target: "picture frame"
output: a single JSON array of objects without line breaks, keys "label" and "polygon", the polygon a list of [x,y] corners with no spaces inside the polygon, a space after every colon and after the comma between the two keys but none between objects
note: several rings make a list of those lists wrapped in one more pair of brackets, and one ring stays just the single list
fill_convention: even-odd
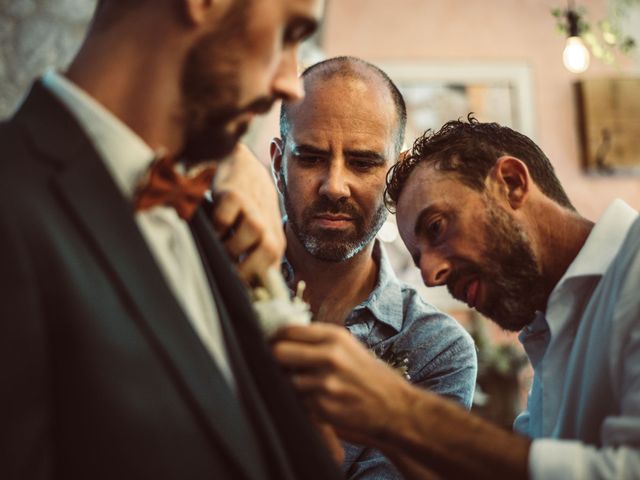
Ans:
[{"label": "picture frame", "polygon": [[465,117],[472,111],[478,120],[485,122],[496,122],[514,129],[535,140],[536,132],[536,119],[533,82],[531,68],[526,62],[489,62],[467,61],[446,62],[418,61],[397,62],[373,61],[396,83],[403,94],[407,105],[408,117],[407,139],[415,138],[428,128],[437,129],[447,121]]},{"label": "picture frame", "polygon": [[587,174],[604,176],[609,175],[640,175],[640,144],[637,140],[640,135],[640,77],[608,77],[583,79],[575,84],[577,97],[580,140],[582,151],[583,166]]}]

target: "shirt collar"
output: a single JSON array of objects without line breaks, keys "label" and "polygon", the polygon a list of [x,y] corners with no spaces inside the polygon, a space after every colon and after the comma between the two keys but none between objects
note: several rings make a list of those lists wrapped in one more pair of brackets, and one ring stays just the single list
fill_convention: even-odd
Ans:
[{"label": "shirt collar", "polygon": [[609,206],[594,226],[585,243],[578,254],[554,289],[556,290],[571,278],[591,276],[602,276],[606,271],[618,252],[632,224],[639,214],[622,200],[616,199]]},{"label": "shirt collar", "polygon": [[138,181],[147,169],[155,155],[152,149],[134,132],[130,128],[88,94],[63,76],[50,69],[44,76],[43,81],[44,85],[65,104],[78,121],[102,158],[107,168],[125,197],[131,199]]},{"label": "shirt collar", "polygon": [[386,252],[381,242],[376,238],[372,254],[374,260],[378,265],[378,278],[374,289],[366,300],[357,306],[355,310],[367,308],[377,320],[391,327],[398,332],[401,330],[403,322],[403,307],[402,286],[395,274],[392,268]]},{"label": "shirt collar", "polygon": [[522,344],[531,363],[536,368],[545,351],[549,340],[550,332],[550,328],[546,320],[544,313],[537,311],[533,322],[522,329],[518,336],[520,343]]},{"label": "shirt collar", "polygon": [[618,253],[629,230],[638,213],[621,200],[614,200],[592,229],[583,246],[561,279],[550,294],[545,314],[550,332],[551,338],[557,338],[577,320],[576,313],[588,299],[584,296],[589,294],[590,290],[599,280],[603,276]]},{"label": "shirt collar", "polygon": [[[398,332],[401,330],[403,322],[403,307],[402,286],[395,274],[392,268],[385,250],[379,240],[375,238],[372,256],[378,267],[378,274],[376,284],[373,290],[367,299],[355,308],[354,312],[361,310],[368,309],[378,322],[379,321],[391,327]],[[291,291],[296,287],[293,285],[294,273],[293,268],[285,255],[282,264],[282,273]]]}]

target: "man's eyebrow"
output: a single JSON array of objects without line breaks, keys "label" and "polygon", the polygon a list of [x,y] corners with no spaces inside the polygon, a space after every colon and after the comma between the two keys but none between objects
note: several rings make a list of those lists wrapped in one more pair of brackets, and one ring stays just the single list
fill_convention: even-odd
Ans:
[{"label": "man's eyebrow", "polygon": [[360,159],[369,159],[375,161],[375,163],[383,164],[386,163],[387,159],[384,155],[376,151],[368,150],[345,150],[345,155],[349,157],[354,157]]},{"label": "man's eyebrow", "polygon": [[420,237],[421,233],[422,226],[426,221],[427,217],[434,213],[437,209],[435,206],[431,205],[421,210],[416,219],[414,227],[414,234],[416,238]]},{"label": "man's eyebrow", "polygon": [[[373,161],[374,163],[382,165],[387,161],[386,157],[382,154],[378,152],[370,150],[347,150],[343,153],[348,157],[360,159],[368,159]],[[298,155],[296,156],[307,154],[322,156],[326,156],[330,155],[330,151],[326,150],[306,144],[300,144],[298,145],[294,145],[291,150],[293,155]]]},{"label": "man's eyebrow", "polygon": [[299,15],[294,17],[289,21],[284,40],[294,42],[303,41],[312,35],[319,27],[319,22],[315,19],[308,17]]},{"label": "man's eyebrow", "polygon": [[297,145],[293,145],[291,150],[292,154],[297,156],[306,154],[326,156],[329,155],[329,152],[325,150],[309,145],[305,144],[301,144]]}]

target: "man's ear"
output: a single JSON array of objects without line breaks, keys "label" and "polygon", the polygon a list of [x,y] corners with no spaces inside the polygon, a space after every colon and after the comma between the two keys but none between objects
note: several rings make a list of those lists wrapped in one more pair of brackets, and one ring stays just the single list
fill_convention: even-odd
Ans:
[{"label": "man's ear", "polygon": [[226,12],[233,0],[180,0],[182,5],[183,11],[190,23],[194,25],[201,25],[216,18],[221,18]]},{"label": "man's ear", "polygon": [[503,156],[497,159],[494,167],[489,175],[489,179],[494,184],[491,188],[495,188],[498,195],[506,199],[514,210],[522,207],[528,198],[532,181],[526,164],[517,158],[510,156]]},{"label": "man's ear", "polygon": [[281,138],[274,137],[270,143],[270,150],[272,173],[276,181],[276,186],[281,195],[284,191],[284,182],[282,170],[282,164],[284,152],[284,143]]}]

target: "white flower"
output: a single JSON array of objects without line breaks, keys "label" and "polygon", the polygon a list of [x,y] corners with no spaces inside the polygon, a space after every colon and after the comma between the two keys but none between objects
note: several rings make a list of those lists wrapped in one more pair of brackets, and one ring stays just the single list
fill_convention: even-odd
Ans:
[{"label": "white flower", "polygon": [[270,268],[265,277],[265,286],[253,289],[253,307],[257,314],[263,332],[267,338],[273,335],[279,328],[289,325],[310,325],[312,315],[308,304],[301,299],[305,287],[304,282],[299,282],[296,294],[293,299],[280,272],[274,268]]}]

